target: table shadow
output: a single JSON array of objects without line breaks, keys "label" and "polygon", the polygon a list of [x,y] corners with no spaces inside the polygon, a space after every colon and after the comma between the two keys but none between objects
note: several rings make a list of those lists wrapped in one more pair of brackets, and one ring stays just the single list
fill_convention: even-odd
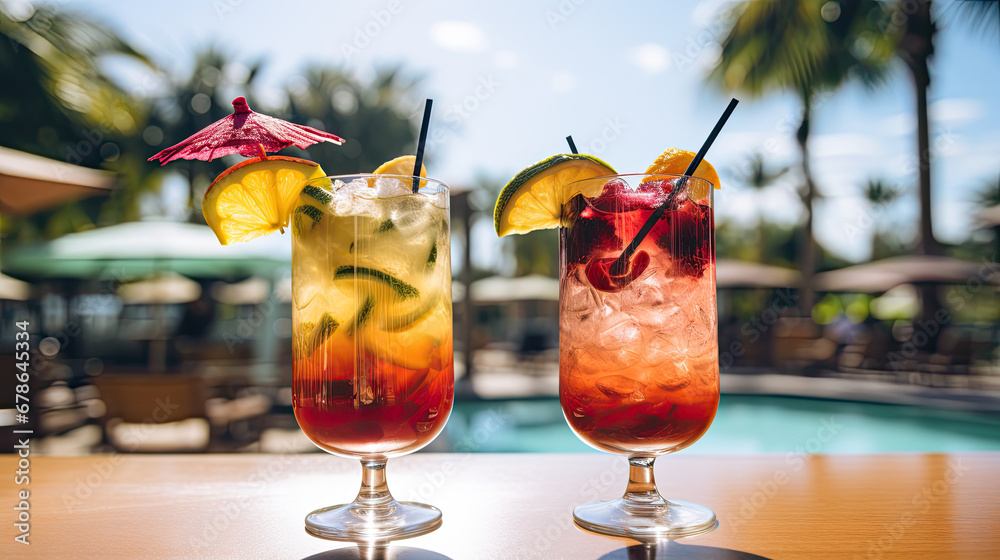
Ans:
[{"label": "table shadow", "polygon": [[400,547],[382,544],[371,546],[360,545],[348,546],[323,552],[303,558],[303,560],[453,560],[449,557],[430,550],[412,547]]},{"label": "table shadow", "polygon": [[697,545],[681,544],[675,541],[661,541],[635,545],[616,550],[601,556],[596,560],[771,560],[762,556],[741,551],[716,547]]}]

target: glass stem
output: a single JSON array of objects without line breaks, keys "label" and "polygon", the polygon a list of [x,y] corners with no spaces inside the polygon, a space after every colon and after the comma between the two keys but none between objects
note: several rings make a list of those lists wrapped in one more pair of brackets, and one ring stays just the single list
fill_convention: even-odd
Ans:
[{"label": "glass stem", "polygon": [[639,506],[649,506],[666,505],[665,501],[660,495],[655,485],[653,465],[656,457],[650,456],[629,456],[629,481],[623,498],[627,504]]},{"label": "glass stem", "polygon": [[386,516],[392,513],[394,500],[390,493],[387,485],[385,472],[386,462],[385,458],[380,460],[362,460],[363,477],[359,493],[352,505],[352,509],[356,515],[377,516]]}]

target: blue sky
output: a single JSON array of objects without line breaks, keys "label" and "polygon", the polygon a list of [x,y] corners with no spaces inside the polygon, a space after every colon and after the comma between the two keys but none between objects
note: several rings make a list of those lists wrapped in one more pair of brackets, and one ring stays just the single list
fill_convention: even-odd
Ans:
[{"label": "blue sky", "polygon": [[[129,2],[63,0],[54,4],[88,13],[109,23],[174,74],[187,72],[194,51],[213,44],[247,63],[263,57],[267,63],[261,94],[279,100],[282,87],[309,61],[344,65],[364,79],[374,68],[401,64],[413,75],[423,77],[423,90],[415,93],[410,110],[418,113],[424,95],[436,99],[432,130],[441,138],[432,144],[430,174],[457,188],[483,174],[504,182],[528,164],[567,150],[563,138],[571,133],[582,151],[600,156],[621,172],[640,172],[667,146],[697,150],[730,97],[705,84],[703,77],[719,52],[713,40],[725,26],[718,15],[724,2],[612,2],[608,0],[513,0],[502,2],[421,1],[319,2],[244,0]],[[812,147],[819,188],[826,198],[817,204],[817,238],[839,254],[856,261],[867,257],[872,229],[877,226],[915,233],[917,210],[912,85],[901,67],[876,93],[851,84],[817,107]],[[973,191],[1000,174],[1000,112],[996,105],[1000,82],[1000,36],[973,33],[942,1],[934,4],[945,15],[936,46],[931,93],[935,231],[941,239],[954,242],[969,236]],[[758,197],[741,187],[736,169],[755,150],[763,150],[774,165],[795,164],[796,154],[788,123],[796,121],[798,108],[793,97],[774,96],[758,100],[744,99],[707,158],[722,172],[723,190],[716,196],[718,218],[752,223],[762,211],[772,220],[792,222],[801,214],[792,187],[795,175]],[[905,188],[907,194],[886,213],[872,216],[859,194],[868,177],[878,177]],[[475,232],[485,250],[491,246],[489,223]]]}]

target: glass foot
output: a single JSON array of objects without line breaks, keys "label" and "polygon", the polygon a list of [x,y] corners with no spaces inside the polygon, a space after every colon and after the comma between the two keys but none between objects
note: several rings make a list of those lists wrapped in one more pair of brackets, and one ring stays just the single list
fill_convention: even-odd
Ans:
[{"label": "glass foot", "polygon": [[630,502],[623,499],[593,502],[579,506],[574,510],[574,518],[577,524],[584,529],[602,534],[634,538],[638,540],[653,539],[672,539],[696,535],[712,531],[717,525],[716,515],[711,509],[697,504],[678,500],[666,500],[661,498],[651,502],[640,503]]},{"label": "glass foot", "polygon": [[400,502],[393,500],[387,504],[374,508],[360,506],[356,503],[339,505],[313,511],[305,519],[306,530],[314,536],[331,540],[357,542],[364,541],[385,542],[419,536],[436,530],[442,523],[442,512],[433,506],[412,502]]}]

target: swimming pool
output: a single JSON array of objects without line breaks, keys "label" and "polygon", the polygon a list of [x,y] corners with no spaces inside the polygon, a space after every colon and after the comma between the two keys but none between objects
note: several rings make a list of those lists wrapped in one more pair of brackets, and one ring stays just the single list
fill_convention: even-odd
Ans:
[{"label": "swimming pool", "polygon": [[[693,453],[861,453],[884,452],[943,452],[1000,450],[1000,417],[920,407],[772,396],[723,395],[717,415],[708,433],[688,450]],[[436,450],[481,452],[598,452],[582,442],[573,434],[564,420],[557,398],[487,402],[458,402]]]}]

